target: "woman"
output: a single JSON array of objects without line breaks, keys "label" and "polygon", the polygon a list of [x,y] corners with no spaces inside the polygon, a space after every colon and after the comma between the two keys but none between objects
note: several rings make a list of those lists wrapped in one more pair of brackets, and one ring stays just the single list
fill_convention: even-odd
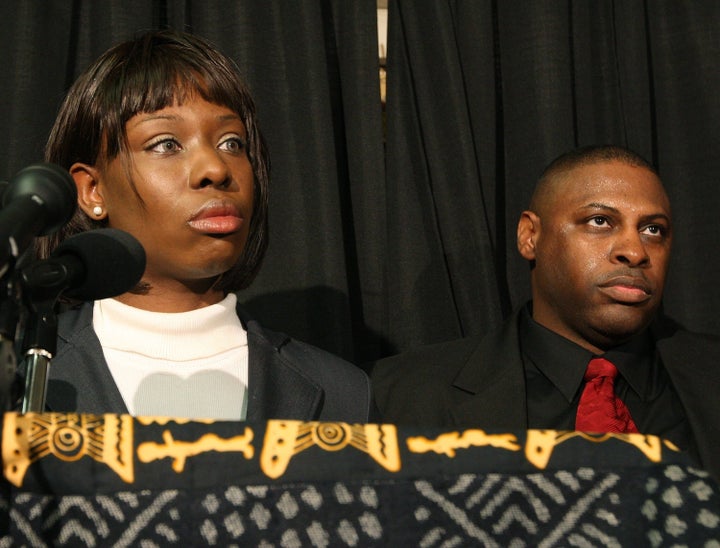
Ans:
[{"label": "woman", "polygon": [[115,298],[84,303],[59,315],[58,352],[52,362],[46,405],[53,411],[95,413],[106,412],[236,420],[288,419],[359,422],[371,420],[372,399],[368,379],[362,370],[321,350],[264,329],[237,307],[235,292],[248,286],[256,275],[267,246],[268,155],[256,121],[254,104],[232,61],[198,36],[170,31],[153,31],[109,49],[76,80],[62,105],[46,146],[46,160],[68,169],[78,188],[78,208],[73,219],[59,232],[38,242],[38,256],[45,259],[64,239],[76,233],[106,227],[127,231],[140,241],[146,251],[147,267],[138,287]]}]

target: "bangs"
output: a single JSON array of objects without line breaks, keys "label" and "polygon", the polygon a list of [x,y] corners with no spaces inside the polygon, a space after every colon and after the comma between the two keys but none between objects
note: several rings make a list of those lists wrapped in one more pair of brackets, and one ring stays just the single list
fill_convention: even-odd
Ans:
[{"label": "bangs", "polygon": [[115,76],[111,74],[105,80],[110,87],[104,93],[100,89],[98,95],[105,98],[103,111],[116,114],[106,117],[104,132],[106,137],[107,153],[110,158],[115,157],[124,147],[124,127],[127,121],[139,113],[156,111],[177,104],[181,104],[191,97],[196,95],[212,103],[226,106],[237,113],[247,126],[248,111],[246,98],[249,93],[234,71],[223,61],[210,56],[200,59],[196,58],[198,51],[153,47],[132,50],[127,58],[114,67]]},{"label": "bangs", "polygon": [[[150,113],[199,97],[208,102],[226,107],[238,115],[247,133],[247,154],[254,173],[254,205],[247,241],[239,262],[221,277],[218,286],[226,292],[244,289],[251,283],[260,268],[268,243],[268,194],[270,163],[267,147],[257,122],[254,101],[234,61],[200,36],[168,29],[148,32],[109,49],[81,74],[71,87],[62,104],[45,148],[45,160],[69,169],[77,162],[99,166],[120,156],[128,181],[141,206],[143,201],[133,181],[132,156],[129,152],[125,128],[128,121],[139,113]],[[37,248],[38,258],[47,258],[63,240],[75,234],[105,226],[104,222],[91,218],[79,207],[72,220],[54,234],[41,238]]]},{"label": "bangs", "polygon": [[177,104],[181,104],[191,96],[198,95],[208,102],[225,105],[233,109],[238,86],[237,82],[223,80],[218,73],[209,73],[198,67],[187,66],[184,70],[175,65],[163,64],[151,73],[141,72],[126,77],[119,92],[121,100],[120,113],[125,122],[140,112],[153,112]]}]

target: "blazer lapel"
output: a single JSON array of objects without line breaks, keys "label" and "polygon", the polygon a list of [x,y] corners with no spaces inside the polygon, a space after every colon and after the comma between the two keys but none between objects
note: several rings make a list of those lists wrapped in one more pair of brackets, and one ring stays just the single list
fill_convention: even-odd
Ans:
[{"label": "blazer lapel", "polygon": [[[127,413],[127,408],[106,364],[100,343],[92,327],[92,303],[85,303],[77,310],[63,314],[59,327],[59,351],[51,365],[47,401],[48,410],[71,411],[90,413]],[[248,331],[249,393],[247,420],[263,421],[272,418],[282,418],[302,420],[315,420],[318,414],[323,395],[322,389],[309,379],[284,356],[280,349],[290,340],[286,335],[264,330],[238,307],[238,315]]]},{"label": "blazer lapel", "polygon": [[127,408],[107,366],[100,343],[92,327],[92,303],[84,303],[79,310],[69,311],[62,315],[58,328],[59,345],[57,354],[51,362],[46,402],[46,407],[51,411],[91,413],[96,414],[109,413],[128,413]]},{"label": "blazer lapel", "polygon": [[453,419],[457,425],[492,425],[492,429],[527,429],[527,418],[524,373],[517,327],[518,316],[516,312],[501,331],[493,333],[483,338],[481,342],[458,373],[453,383],[453,404],[450,410]]},{"label": "blazer lapel", "polygon": [[284,357],[281,351],[282,346],[290,340],[287,336],[264,330],[254,321],[248,321],[246,325],[248,336],[249,360],[249,395],[247,421],[263,421],[271,419],[289,419],[309,421],[317,419],[323,395],[322,388],[313,382]]}]

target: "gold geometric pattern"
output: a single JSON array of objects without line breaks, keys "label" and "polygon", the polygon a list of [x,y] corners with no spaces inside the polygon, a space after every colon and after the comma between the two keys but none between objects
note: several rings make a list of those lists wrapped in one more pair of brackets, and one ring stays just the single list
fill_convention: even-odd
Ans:
[{"label": "gold geometric pattern", "polygon": [[243,435],[235,436],[229,439],[225,439],[211,433],[205,434],[195,441],[189,442],[175,440],[169,430],[163,431],[163,443],[145,442],[140,444],[137,451],[139,460],[144,463],[171,457],[173,461],[172,467],[175,472],[179,473],[183,472],[187,458],[212,451],[221,452],[241,452],[247,460],[254,456],[254,449],[251,443],[254,436],[252,429],[246,427]]},{"label": "gold geometric pattern", "polygon": [[[193,440],[176,439],[172,430],[190,422],[211,422],[155,417],[132,417],[128,415],[35,414],[5,413],[3,417],[2,444],[3,473],[11,484],[21,487],[28,468],[35,462],[46,457],[53,457],[65,462],[73,462],[88,457],[109,466],[124,482],[133,483],[135,476],[135,466],[168,458],[172,459],[172,469],[179,474],[184,471],[188,459],[203,453],[214,452],[240,453],[248,460],[255,457],[254,430],[246,425],[242,434],[225,438],[211,432],[203,433]],[[284,474],[292,458],[299,453],[313,446],[327,452],[338,452],[350,446],[369,455],[378,464],[390,472],[400,472],[401,462],[397,428],[390,424],[352,424],[337,422],[307,422],[292,420],[270,420],[265,423],[265,434],[259,458],[259,468],[268,477],[276,479]],[[661,462],[663,448],[678,451],[671,443],[654,436],[638,434],[591,434],[575,431],[527,430],[524,448],[525,459],[540,470],[546,468],[556,447],[568,440],[579,437],[594,444],[614,439],[636,447],[649,461]],[[432,452],[454,458],[458,450],[474,447],[490,447],[501,450],[518,452],[524,449],[515,434],[488,434],[479,429],[439,433],[434,439],[421,436],[407,437],[406,442],[410,453]],[[145,440],[134,446],[135,430],[154,424],[163,426],[162,441]]]},{"label": "gold geometric pattern", "polygon": [[[662,457],[661,439],[656,436],[633,433],[614,433],[592,434],[576,431],[534,430],[528,430],[525,453],[527,460],[542,470],[547,466],[553,451],[556,446],[574,437],[580,437],[590,442],[599,443],[611,439],[618,439],[636,447],[652,462],[660,462]],[[670,449],[677,450],[672,444],[665,443]]]},{"label": "gold geometric pattern", "polygon": [[[617,433],[592,434],[576,431],[536,430],[528,430],[525,445],[525,454],[527,461],[540,469],[545,469],[556,446],[572,438],[579,437],[594,443],[600,443],[613,438],[637,447],[650,462],[660,462],[662,458],[662,445],[673,451],[679,451],[672,443],[653,435]],[[472,447],[490,446],[511,451],[517,451],[521,448],[513,434],[486,434],[483,430],[473,429],[460,432],[456,431],[440,434],[435,440],[420,436],[407,438],[408,449],[414,453],[423,453],[431,451],[454,458],[457,450]]]},{"label": "gold geometric pattern", "polygon": [[400,471],[400,460],[396,426],[391,425],[332,423],[272,420],[268,421],[260,464],[262,470],[267,476],[274,479],[280,477],[285,471],[291,458],[302,451],[314,445],[326,451],[338,451],[350,445],[368,454],[383,467],[392,472]]},{"label": "gold geometric pattern", "polygon": [[410,451],[416,453],[423,453],[432,451],[438,454],[443,454],[454,459],[457,449],[465,449],[473,447],[489,446],[514,451],[518,451],[522,448],[518,445],[516,436],[512,434],[486,434],[483,430],[473,429],[462,432],[451,432],[443,434],[432,440],[422,436],[407,438],[407,444]]},{"label": "gold geometric pattern", "polygon": [[109,414],[97,415],[62,414],[58,413],[39,414],[31,413],[25,414],[5,413],[2,437],[2,454],[4,475],[13,485],[20,487],[28,467],[33,463],[49,455],[66,462],[76,461],[86,456],[106,464],[126,482],[134,482],[133,459],[133,425],[131,416]]}]

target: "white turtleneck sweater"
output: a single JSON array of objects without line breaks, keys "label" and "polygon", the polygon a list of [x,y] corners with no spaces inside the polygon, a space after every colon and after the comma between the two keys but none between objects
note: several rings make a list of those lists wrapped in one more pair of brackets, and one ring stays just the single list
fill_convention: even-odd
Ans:
[{"label": "white turtleneck sweater", "polygon": [[160,313],[147,311],[125,305],[111,298],[94,302],[93,326],[101,343],[108,366],[130,413],[136,416],[161,416],[234,420],[245,420],[247,409],[248,361],[247,335],[235,311],[236,296],[230,293],[222,302],[199,309],[181,313]]}]

